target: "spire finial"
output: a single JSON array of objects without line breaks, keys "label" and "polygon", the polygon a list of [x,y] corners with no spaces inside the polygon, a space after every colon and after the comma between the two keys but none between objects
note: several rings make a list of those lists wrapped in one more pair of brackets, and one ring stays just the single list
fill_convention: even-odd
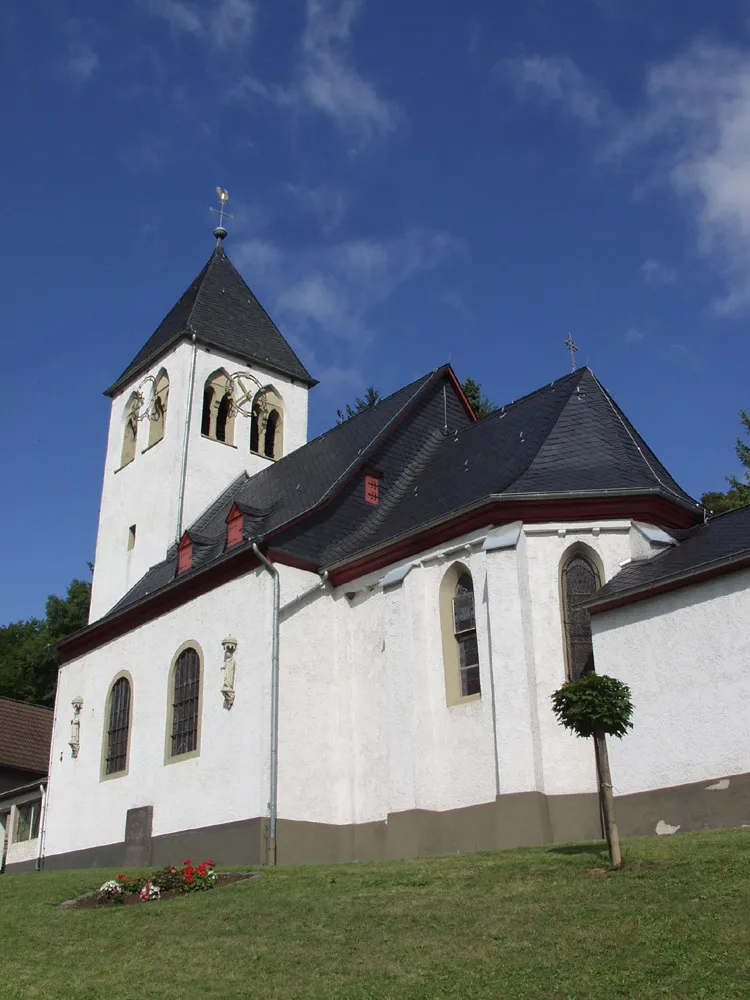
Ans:
[{"label": "spire finial", "polygon": [[570,352],[571,360],[571,371],[576,372],[576,363],[575,354],[578,350],[578,348],[575,344],[569,331],[565,341],[563,342]]},{"label": "spire finial", "polygon": [[227,231],[223,223],[225,218],[232,219],[234,216],[226,212],[224,207],[229,198],[228,191],[217,186],[216,190],[219,200],[220,205],[219,209],[210,208],[211,211],[219,215],[219,225],[212,231],[217,240],[217,245],[220,245],[222,241],[227,235]]}]

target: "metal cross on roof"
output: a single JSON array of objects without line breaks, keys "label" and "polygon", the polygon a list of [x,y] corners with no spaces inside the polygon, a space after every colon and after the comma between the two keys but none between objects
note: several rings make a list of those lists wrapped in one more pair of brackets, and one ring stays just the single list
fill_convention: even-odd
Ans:
[{"label": "metal cross on roof", "polygon": [[229,195],[227,190],[217,186],[216,189],[220,204],[219,210],[212,207],[209,210],[219,215],[219,224],[214,230],[214,234],[219,242],[227,235],[227,231],[224,225],[224,218],[232,219],[233,215],[225,211],[225,205],[228,200]]},{"label": "metal cross on roof", "polygon": [[571,357],[571,371],[576,371],[576,365],[575,354],[578,350],[578,348],[575,344],[570,333],[569,332],[566,339],[564,342],[567,348],[569,349]]}]

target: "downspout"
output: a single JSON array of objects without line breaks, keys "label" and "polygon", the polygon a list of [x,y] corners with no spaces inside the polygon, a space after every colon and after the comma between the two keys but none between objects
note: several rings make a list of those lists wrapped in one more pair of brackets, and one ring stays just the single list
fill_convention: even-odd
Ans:
[{"label": "downspout", "polygon": [[257,544],[253,541],[252,550],[273,578],[272,662],[271,685],[270,773],[269,806],[269,831],[266,856],[266,864],[276,866],[277,799],[278,781],[278,743],[279,667],[279,630],[280,582],[278,570],[259,549]]},{"label": "downspout", "polygon": [[194,383],[196,363],[197,347],[196,336],[193,332],[192,339],[193,350],[192,354],[184,435],[183,450],[179,486],[176,540],[179,544],[182,534],[187,461],[194,389]]},{"label": "downspout", "polygon": [[39,786],[42,796],[40,822],[40,829],[39,831],[37,857],[35,863],[35,871],[41,871],[42,862],[43,840],[46,822],[46,814],[47,792],[46,785],[41,782]]}]

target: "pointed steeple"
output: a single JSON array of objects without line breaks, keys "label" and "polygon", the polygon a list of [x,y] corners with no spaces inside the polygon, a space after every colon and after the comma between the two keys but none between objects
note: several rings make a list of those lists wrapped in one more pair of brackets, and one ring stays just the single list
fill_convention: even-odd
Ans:
[{"label": "pointed steeple", "polygon": [[221,239],[202,270],[117,380],[104,393],[112,396],[181,340],[195,335],[198,342],[222,350],[243,360],[292,377],[309,386],[317,384],[229,259]]}]

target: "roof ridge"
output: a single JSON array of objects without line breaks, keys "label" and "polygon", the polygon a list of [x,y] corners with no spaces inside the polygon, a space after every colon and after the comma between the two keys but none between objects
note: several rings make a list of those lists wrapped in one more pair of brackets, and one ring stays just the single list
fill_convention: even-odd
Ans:
[{"label": "roof ridge", "polygon": [[713,514],[702,524],[696,526],[697,529],[705,527],[716,522],[716,521],[729,515],[736,514],[740,512],[746,512],[750,510],[750,503],[747,503],[735,508],[724,511],[717,514]]},{"label": "roof ridge", "polygon": [[[694,499],[682,489],[653,451],[598,379],[592,370],[587,369],[600,393],[607,402],[630,438],[644,464],[660,487],[667,492],[684,502],[686,497],[697,506],[701,506]],[[665,483],[644,452],[644,447],[678,489],[676,490],[667,483]]]},{"label": "roof ridge", "polygon": [[39,704],[25,701],[20,699],[3,696],[0,698],[0,702],[7,702],[47,712],[53,712],[53,708]]},{"label": "roof ridge", "polygon": [[475,421],[459,429],[456,433],[461,435],[479,426],[486,426],[487,422],[505,415],[510,409],[555,386],[556,387],[567,380],[572,380],[574,376],[580,376],[591,369],[586,366],[541,386],[520,397],[498,407],[486,416]]}]

